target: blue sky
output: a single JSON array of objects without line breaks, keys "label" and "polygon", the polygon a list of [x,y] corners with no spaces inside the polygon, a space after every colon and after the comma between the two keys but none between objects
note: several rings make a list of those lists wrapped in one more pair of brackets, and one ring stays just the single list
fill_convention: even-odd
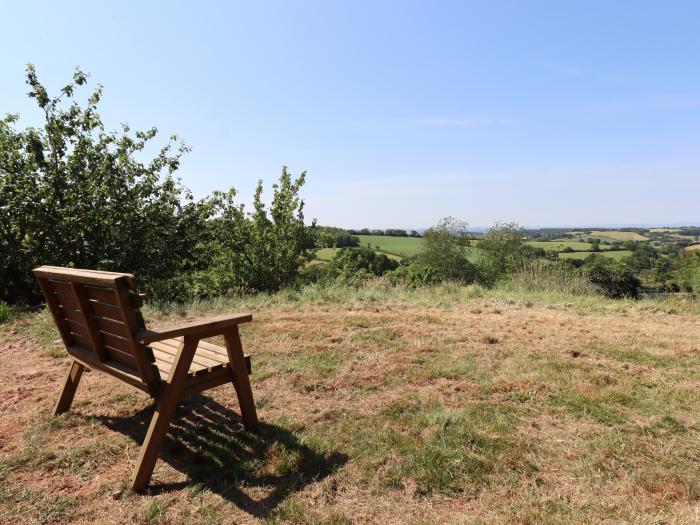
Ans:
[{"label": "blue sky", "polygon": [[198,197],[234,185],[246,201],[260,177],[269,187],[285,164],[295,173],[307,169],[307,217],[345,227],[425,227],[450,214],[479,227],[504,219],[530,226],[699,222],[700,182],[700,2],[426,2],[292,2],[7,2],[3,4],[0,64],[0,113],[19,112],[25,125],[36,124],[40,115],[26,96],[24,64],[34,62],[44,83],[54,90],[65,84],[76,65],[91,73],[90,85],[105,85],[101,114],[111,129],[126,121],[134,128],[158,127],[164,138],[177,132],[191,147],[179,175]]}]

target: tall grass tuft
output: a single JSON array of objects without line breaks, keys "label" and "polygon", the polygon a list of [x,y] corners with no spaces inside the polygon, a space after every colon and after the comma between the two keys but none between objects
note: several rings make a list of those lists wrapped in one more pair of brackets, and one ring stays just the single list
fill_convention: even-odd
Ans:
[{"label": "tall grass tuft", "polygon": [[13,313],[13,309],[6,303],[0,300],[0,324],[1,324],[7,321],[11,318]]},{"label": "tall grass tuft", "polygon": [[546,292],[558,294],[562,293],[581,296],[590,295],[597,295],[601,292],[582,275],[574,269],[564,265],[538,259],[529,262],[509,279],[501,284],[502,287],[518,292]]}]

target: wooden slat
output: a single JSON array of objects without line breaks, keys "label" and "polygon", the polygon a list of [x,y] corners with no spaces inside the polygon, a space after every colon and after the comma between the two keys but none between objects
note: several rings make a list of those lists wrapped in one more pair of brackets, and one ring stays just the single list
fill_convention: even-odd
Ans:
[{"label": "wooden slat", "polygon": [[93,270],[68,268],[51,266],[43,266],[34,270],[34,274],[41,277],[82,283],[108,287],[115,286],[118,280],[127,284],[131,288],[136,288],[137,282],[136,278],[132,274],[113,272],[109,272]]},{"label": "wooden slat", "polygon": [[89,298],[96,301],[111,305],[118,305],[115,289],[102,288],[91,286],[85,286],[85,290]]},{"label": "wooden slat", "polygon": [[232,382],[233,378],[230,368],[224,367],[225,368],[218,369],[204,376],[189,376],[187,385],[185,387],[185,395],[189,396],[225,384]]},{"label": "wooden slat", "polygon": [[60,335],[66,347],[72,344],[72,337],[65,318],[61,312],[60,303],[57,296],[50,287],[46,279],[37,276],[37,280],[47,303],[47,307],[51,313]]},{"label": "wooden slat", "polygon": [[94,352],[95,348],[93,343],[90,338],[89,332],[87,328],[84,324],[69,320],[67,324],[71,333],[75,339],[77,336],[76,342],[79,341],[81,346],[85,348],[89,349]]},{"label": "wooden slat", "polygon": [[124,338],[120,337],[107,333],[101,333],[105,346],[116,349],[133,356],[134,352],[131,342]]},{"label": "wooden slat", "polygon": [[74,292],[70,283],[62,282],[61,281],[49,280],[50,285],[54,292],[65,295],[74,296]]},{"label": "wooden slat", "polygon": [[99,362],[91,352],[83,348],[76,346],[69,346],[67,349],[71,356],[88,367],[97,369],[112,375],[132,386],[142,391],[149,391],[138,375],[133,374],[133,371],[117,362],[111,361]]},{"label": "wooden slat", "polygon": [[61,307],[60,310],[61,313],[65,318],[73,321],[82,322],[82,315],[80,311],[71,308]]},{"label": "wooden slat", "polygon": [[90,301],[92,310],[95,315],[102,317],[116,320],[122,322],[124,322],[125,319],[123,314],[118,306],[104,303],[96,301]]},{"label": "wooden slat", "polygon": [[[144,382],[153,390],[157,388],[160,377],[158,368],[152,365],[151,354],[146,352],[146,347],[137,341],[132,336],[129,340],[136,363],[137,369]],[[124,320],[131,334],[135,334],[143,330],[143,326],[141,318],[137,316],[131,301],[129,290],[124,284],[115,288],[116,303],[121,309],[124,316]]]},{"label": "wooden slat", "polygon": [[[176,354],[170,353],[170,352],[160,348],[153,348],[154,355],[159,369],[166,368],[169,372]],[[218,363],[213,365],[212,367],[204,365],[200,362],[195,362],[193,361],[190,366],[188,373],[195,375],[199,375],[208,372],[214,368],[224,366]],[[167,346],[162,348],[168,348]]]},{"label": "wooden slat", "polygon": [[[197,350],[193,359],[193,362],[200,364],[204,367],[209,368],[228,363],[228,357],[226,354],[222,355],[217,355],[206,351],[201,348],[202,341],[200,341]],[[154,350],[157,348],[174,356],[181,341],[177,339],[171,339],[154,343],[150,345]]]},{"label": "wooden slat", "polygon": [[[75,310],[79,310],[80,308],[78,301],[72,296],[61,294],[57,294],[52,291],[51,290],[50,294],[55,301],[61,306]],[[47,300],[48,303],[48,297]]]},{"label": "wooden slat", "polygon": [[132,373],[137,374],[135,358],[132,355],[122,351],[108,347],[105,347],[106,352],[109,357],[109,359],[117,362],[131,369]]},{"label": "wooden slat", "polygon": [[100,331],[104,333],[108,333],[119,336],[124,338],[128,338],[132,335],[125,323],[105,318],[94,316],[95,323]]},{"label": "wooden slat", "polygon": [[77,283],[71,283],[70,286],[74,295],[80,306],[80,311],[91,347],[95,352],[101,361],[107,360],[107,354],[103,346],[103,339],[99,332],[93,317],[90,302],[83,286]]}]

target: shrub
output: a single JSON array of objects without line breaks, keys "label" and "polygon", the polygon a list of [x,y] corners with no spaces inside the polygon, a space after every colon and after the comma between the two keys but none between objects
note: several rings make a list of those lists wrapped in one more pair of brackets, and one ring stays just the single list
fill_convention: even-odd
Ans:
[{"label": "shrub", "polygon": [[583,267],[583,274],[591,284],[595,286],[606,296],[612,298],[637,298],[641,286],[641,282],[628,267],[621,263],[610,260],[598,259],[594,262]]},{"label": "shrub", "polygon": [[354,279],[362,279],[373,276],[380,276],[391,270],[395,270],[399,266],[398,262],[387,257],[386,255],[377,253],[369,248],[363,247],[361,248],[348,248],[340,250],[335,254],[329,265],[332,274],[347,280]]},{"label": "shrub", "polygon": [[397,285],[408,286],[414,288],[441,283],[442,280],[434,269],[426,265],[419,262],[415,262],[408,265],[402,265],[392,271],[387,273],[387,277],[392,285]]},{"label": "shrub", "polygon": [[687,292],[700,292],[700,251],[690,251],[684,250],[676,261],[676,268],[672,271],[672,275],[680,288]]},{"label": "shrub", "polygon": [[506,287],[520,291],[560,292],[575,295],[592,295],[598,293],[598,289],[570,265],[564,262],[554,262],[543,259],[528,262],[508,280],[502,284]]},{"label": "shrub", "polygon": [[424,232],[421,247],[417,260],[424,270],[419,270],[416,266],[416,272],[425,271],[430,268],[431,275],[430,279],[436,279],[440,281],[460,281],[467,284],[473,282],[476,278],[476,268],[468,259],[469,236],[466,229],[467,223],[448,216]]},{"label": "shrub", "polygon": [[539,254],[541,249],[536,249],[526,244],[523,230],[515,223],[496,223],[485,235],[479,244],[481,255],[477,266],[481,282],[488,286],[492,286],[505,277],[520,271],[527,262],[536,258]]}]

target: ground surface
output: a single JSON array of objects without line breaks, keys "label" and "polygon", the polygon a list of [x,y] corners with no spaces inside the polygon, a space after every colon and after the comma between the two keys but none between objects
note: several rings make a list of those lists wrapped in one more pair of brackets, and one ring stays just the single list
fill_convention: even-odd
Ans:
[{"label": "ground surface", "polygon": [[[197,306],[189,317],[204,317],[208,310],[252,310],[255,321],[242,329],[243,346],[253,357],[253,387],[263,428],[257,436],[242,431],[232,386],[219,387],[181,407],[147,495],[137,495],[122,491],[151,414],[147,399],[95,371],[85,375],[71,413],[57,418],[48,417],[68,365],[45,314],[28,316],[0,327],[0,523],[332,523],[698,523],[700,519],[700,320],[696,303],[613,302],[604,300],[527,296],[448,287],[417,292],[376,290],[312,292]],[[179,317],[145,311],[151,325]]]}]

